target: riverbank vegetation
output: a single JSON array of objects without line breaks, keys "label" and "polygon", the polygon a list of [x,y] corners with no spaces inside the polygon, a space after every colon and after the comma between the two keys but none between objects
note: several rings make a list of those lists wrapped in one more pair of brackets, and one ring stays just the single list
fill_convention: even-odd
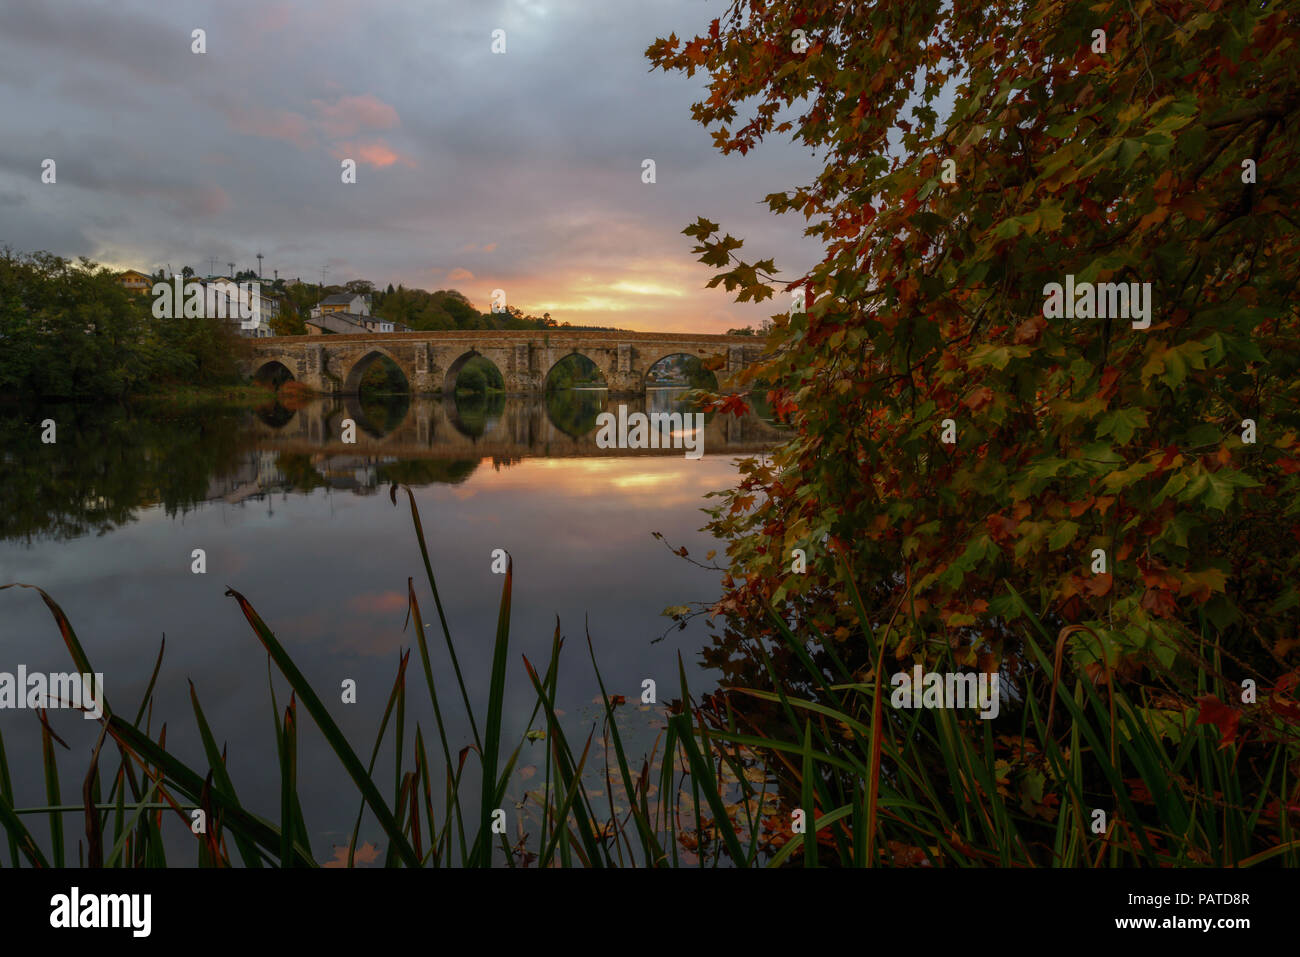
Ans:
[{"label": "riverbank vegetation", "polygon": [[236,363],[238,338],[225,323],[195,318],[153,319],[148,297],[134,296],[122,288],[115,273],[84,258],[74,261],[47,253],[17,254],[6,248],[0,255],[0,394],[30,398],[113,399],[183,386],[188,389],[240,384]]}]

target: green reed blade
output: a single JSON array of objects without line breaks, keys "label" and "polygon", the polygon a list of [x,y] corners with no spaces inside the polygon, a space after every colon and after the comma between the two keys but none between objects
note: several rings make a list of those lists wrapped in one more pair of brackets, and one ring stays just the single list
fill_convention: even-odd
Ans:
[{"label": "green reed blade", "polygon": [[233,589],[228,589],[226,594],[235,598],[249,623],[324,735],[350,776],[367,800],[390,840],[397,843],[403,862],[408,866],[418,866],[419,859],[405,838],[393,815],[344,736],[315,692],[284,649],[245,597]]},{"label": "green reed blade", "polygon": [[[226,793],[234,804],[239,804],[237,794],[225,763],[224,757],[218,747],[200,704],[194,684],[190,680],[189,685],[192,708],[210,769],[217,787]],[[246,867],[261,867],[261,858],[254,846],[243,834],[236,830],[233,836]]]}]

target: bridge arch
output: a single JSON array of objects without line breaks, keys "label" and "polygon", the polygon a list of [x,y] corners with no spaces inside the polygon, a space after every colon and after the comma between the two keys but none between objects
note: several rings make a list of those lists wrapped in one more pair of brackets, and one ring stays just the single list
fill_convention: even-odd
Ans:
[{"label": "bridge arch", "polygon": [[442,395],[447,396],[454,396],[457,382],[461,372],[469,362],[476,358],[480,358],[489,363],[495,368],[499,377],[504,381],[503,371],[500,364],[478,350],[472,347],[460,355],[448,365],[442,386]]},{"label": "bridge arch", "polygon": [[253,374],[252,378],[254,382],[270,385],[277,388],[282,384],[295,378],[293,372],[286,364],[274,359],[259,363]]},{"label": "bridge arch", "polygon": [[349,395],[355,395],[359,393],[362,380],[371,367],[377,362],[387,358],[401,373],[407,385],[407,392],[411,391],[412,385],[409,373],[402,366],[401,362],[388,350],[379,346],[373,346],[359,359],[355,362],[345,378],[342,391]]},{"label": "bridge arch", "polygon": [[681,384],[689,388],[698,388],[716,391],[719,385],[719,370],[710,370],[704,358],[689,352],[680,351],[664,355],[647,365],[643,380],[647,389],[663,383],[659,377],[665,374],[672,374],[677,378],[684,380]]},{"label": "bridge arch", "polygon": [[[609,389],[609,377],[598,360],[579,349],[574,349],[559,358],[551,365],[543,379],[543,391],[550,392],[554,386],[562,387],[555,380],[558,372],[566,363],[577,371],[581,366],[581,374],[588,374],[593,371],[603,388]],[[581,361],[575,363],[571,361],[576,359]]]},{"label": "bridge arch", "polygon": [[691,357],[699,360],[721,386],[727,374],[727,355],[726,346],[670,344],[657,349],[645,356],[641,383],[642,391],[651,384],[650,377],[653,370],[665,360],[679,356]]}]

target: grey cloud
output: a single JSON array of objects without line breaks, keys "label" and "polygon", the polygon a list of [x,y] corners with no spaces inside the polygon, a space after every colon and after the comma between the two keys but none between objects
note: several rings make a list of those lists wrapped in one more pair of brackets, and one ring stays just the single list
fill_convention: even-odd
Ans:
[{"label": "grey cloud", "polygon": [[[694,265],[682,227],[704,214],[784,266],[806,269],[816,251],[802,235],[802,218],[774,218],[759,202],[766,193],[812,180],[815,167],[803,149],[774,140],[744,158],[719,156],[688,110],[704,93],[704,79],[652,73],[642,51],[659,35],[700,31],[717,11],[690,0],[411,2],[376,4],[234,0],[159,4],[10,0],[0,10],[0,97],[6,98],[6,138],[0,145],[0,194],[8,240],[18,248],[49,248],[64,255],[121,256],[146,269],[162,262],[200,266],[210,257],[246,266],[260,248],[282,275],[316,278],[326,262],[333,280],[357,276],[436,288],[439,276],[464,267],[487,289],[494,275],[557,275],[586,265],[597,271],[644,259],[672,259],[705,281],[709,270]],[[339,150],[389,152],[398,160],[382,168],[362,160],[356,186],[340,184]],[[52,209],[29,201],[39,192],[39,160],[57,152],[62,203]],[[716,311],[754,322],[772,309],[735,306],[719,291]],[[189,53],[189,30],[208,29],[208,54]],[[490,54],[491,30],[507,30],[507,54]],[[658,183],[639,182],[643,158],[656,160]],[[498,244],[492,253],[463,250],[469,242]]]}]

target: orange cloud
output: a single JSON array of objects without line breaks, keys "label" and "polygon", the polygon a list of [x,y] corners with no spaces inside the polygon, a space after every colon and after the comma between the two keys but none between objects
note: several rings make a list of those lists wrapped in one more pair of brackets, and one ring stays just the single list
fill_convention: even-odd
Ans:
[{"label": "orange cloud", "polygon": [[360,164],[364,164],[379,168],[383,168],[399,163],[412,168],[416,165],[413,159],[402,155],[393,150],[381,139],[367,143],[359,142],[341,143],[332,150],[332,155],[339,159],[350,158],[355,159]]},{"label": "orange cloud", "polygon": [[474,274],[468,270],[463,268],[455,268],[445,276],[447,281],[456,281],[474,279]]},{"label": "orange cloud", "polygon": [[[354,850],[353,856],[354,864],[364,865],[374,863],[379,857],[379,848],[367,841]],[[348,850],[348,845],[337,845],[333,847],[334,857],[322,866],[326,868],[345,868],[347,864]]]}]

